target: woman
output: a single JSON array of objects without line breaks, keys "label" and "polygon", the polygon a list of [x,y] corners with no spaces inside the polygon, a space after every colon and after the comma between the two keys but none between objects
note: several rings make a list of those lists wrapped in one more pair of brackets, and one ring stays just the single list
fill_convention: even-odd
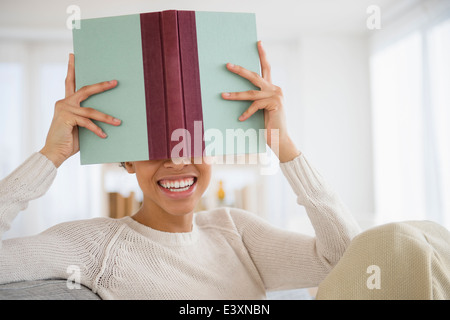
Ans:
[{"label": "woman", "polygon": [[[81,283],[104,299],[264,299],[265,291],[317,286],[339,260],[353,237],[359,232],[359,228],[348,211],[290,139],[286,126],[281,89],[271,83],[270,67],[261,43],[258,42],[262,76],[241,67],[227,64],[229,70],[251,81],[261,90],[235,93],[223,93],[223,99],[254,101],[239,119],[243,122],[259,109],[264,109],[266,129],[279,129],[279,144],[276,148],[281,168],[298,197],[298,204],[305,206],[316,232],[316,238],[275,228],[253,214],[233,208],[224,208],[194,214],[193,210],[210,182],[211,169],[210,164],[174,163],[170,159],[124,163],[128,173],[135,173],[144,196],[142,207],[133,216],[120,219],[100,218],[63,223],[34,236],[3,241],[0,251],[0,283],[15,281],[68,277],[67,270],[68,266],[77,266],[81,272]],[[95,94],[112,89],[118,84],[116,80],[90,85],[75,91],[74,56],[70,55],[66,84],[65,99],[56,102],[54,117],[44,147],[25,161],[21,166],[0,182],[0,233],[5,232],[19,211],[24,210],[30,201],[43,195],[51,185],[59,166],[68,158],[79,151],[77,126],[85,127],[104,139],[106,135],[92,120],[120,126],[120,120],[90,108],[80,108],[80,102]],[[269,136],[267,145],[274,147]]]}]

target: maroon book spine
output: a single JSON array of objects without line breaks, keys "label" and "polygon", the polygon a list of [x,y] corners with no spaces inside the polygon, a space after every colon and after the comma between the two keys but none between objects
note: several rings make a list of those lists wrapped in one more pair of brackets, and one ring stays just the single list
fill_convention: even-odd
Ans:
[{"label": "maroon book spine", "polygon": [[[162,35],[165,84],[166,105],[168,118],[168,128],[169,158],[175,146],[181,150],[188,150],[187,137],[183,135],[179,136],[173,136],[175,130],[179,129],[185,129],[185,119],[183,101],[183,89],[181,73],[180,46],[179,48],[178,26],[177,15],[176,10],[162,11],[161,35]],[[183,154],[177,154],[174,156],[183,156]],[[182,130],[178,133],[184,133]]]},{"label": "maroon book spine", "polygon": [[[180,52],[181,64],[181,76],[183,87],[184,115],[185,119],[185,129],[189,132],[191,143],[189,155],[193,157],[201,157],[204,149],[203,130],[204,132],[200,80],[197,41],[195,15],[195,11],[178,11],[178,28]],[[194,125],[196,124],[197,126],[196,131]]]},{"label": "maroon book spine", "polygon": [[[204,149],[203,131],[204,132],[197,42],[195,16],[195,11],[182,11],[171,10],[159,12],[140,14],[143,62],[149,153],[149,159],[169,159],[172,155],[172,150],[176,149],[174,156],[201,157]],[[175,135],[173,134],[176,129],[181,129]]]},{"label": "maroon book spine", "polygon": [[161,12],[155,12],[153,13],[140,14],[143,63],[145,90],[148,141],[149,155],[149,159],[161,159],[168,158],[169,154],[168,146],[167,127],[167,116],[166,101],[164,85],[164,67],[163,51],[161,37]]}]

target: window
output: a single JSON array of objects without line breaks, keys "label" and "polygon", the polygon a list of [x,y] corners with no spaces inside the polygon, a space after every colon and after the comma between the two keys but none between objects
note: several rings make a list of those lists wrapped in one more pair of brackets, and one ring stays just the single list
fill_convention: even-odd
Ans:
[{"label": "window", "polygon": [[[55,102],[64,97],[64,80],[66,75],[68,55],[71,50],[71,43],[45,41],[37,42],[18,41],[14,43],[1,42],[0,63],[0,109],[1,113],[0,122],[0,180],[10,173],[34,152],[39,151],[44,145],[46,137],[53,115]],[[65,164],[58,169],[57,177],[45,196],[30,202],[28,208],[19,214],[13,222],[10,230],[4,234],[4,238],[10,238],[35,234],[61,222],[80,219],[85,219],[103,215],[105,206],[102,194],[102,169],[98,166],[80,166],[79,154],[67,160]]]},{"label": "window", "polygon": [[433,190],[435,195],[433,200],[434,205],[429,209],[439,217],[439,213],[443,214],[442,219],[446,226],[450,226],[450,58],[450,19],[445,22],[438,25],[431,29],[428,35],[428,43],[429,75],[430,73],[429,86],[430,93],[429,102],[431,107],[429,116],[430,120],[430,147],[432,156],[429,161],[431,166],[434,170],[432,173],[435,180],[430,180],[430,186],[435,186]]},{"label": "window", "polygon": [[370,59],[373,117],[375,192],[375,199],[378,222],[383,223],[392,221],[422,219],[433,220],[450,228],[450,91],[450,18],[438,23],[425,23],[372,54]]},{"label": "window", "polygon": [[[16,129],[21,127],[22,105],[20,91],[23,80],[23,69],[21,64],[10,62],[0,62],[0,138],[0,154],[2,154],[0,158],[0,176],[3,177],[10,173],[15,168],[15,164],[20,161],[20,149],[16,147],[21,143],[21,132]],[[9,155],[7,157],[3,155]]]}]

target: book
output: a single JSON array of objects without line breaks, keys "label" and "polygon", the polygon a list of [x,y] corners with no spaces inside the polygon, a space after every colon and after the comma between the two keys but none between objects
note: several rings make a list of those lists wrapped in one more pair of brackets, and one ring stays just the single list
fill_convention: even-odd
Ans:
[{"label": "book", "polygon": [[116,127],[100,122],[96,122],[109,136],[104,140],[81,126],[79,132],[81,164],[88,164],[165,159],[176,157],[222,156],[229,154],[248,154],[266,152],[265,138],[260,133],[264,126],[264,114],[260,109],[250,118],[242,122],[237,119],[250,105],[252,101],[230,101],[222,98],[221,93],[258,89],[247,80],[227,70],[226,63],[233,63],[260,74],[259,57],[257,47],[256,18],[254,13],[209,12],[203,11],[168,10],[164,11],[80,20],[80,29],[73,29],[73,43],[75,59],[76,89],[102,81],[118,80],[118,87],[90,97],[81,103],[82,107],[91,107],[122,120],[121,125]]}]

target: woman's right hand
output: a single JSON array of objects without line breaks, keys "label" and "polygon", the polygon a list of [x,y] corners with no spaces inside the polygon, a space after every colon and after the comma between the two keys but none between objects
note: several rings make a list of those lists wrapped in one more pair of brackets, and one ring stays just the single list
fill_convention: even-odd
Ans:
[{"label": "woman's right hand", "polygon": [[75,92],[75,76],[74,55],[70,53],[67,76],[65,82],[65,98],[56,102],[54,115],[47,137],[45,146],[39,151],[53,162],[56,167],[58,167],[71,156],[79,151],[78,126],[83,127],[91,131],[101,138],[106,138],[107,136],[92,120],[100,121],[112,125],[116,126],[120,125],[121,121],[111,116],[91,108],[85,107],[81,107],[80,103],[92,95],[100,93],[113,88],[117,85],[117,80],[108,81],[86,86]]}]

